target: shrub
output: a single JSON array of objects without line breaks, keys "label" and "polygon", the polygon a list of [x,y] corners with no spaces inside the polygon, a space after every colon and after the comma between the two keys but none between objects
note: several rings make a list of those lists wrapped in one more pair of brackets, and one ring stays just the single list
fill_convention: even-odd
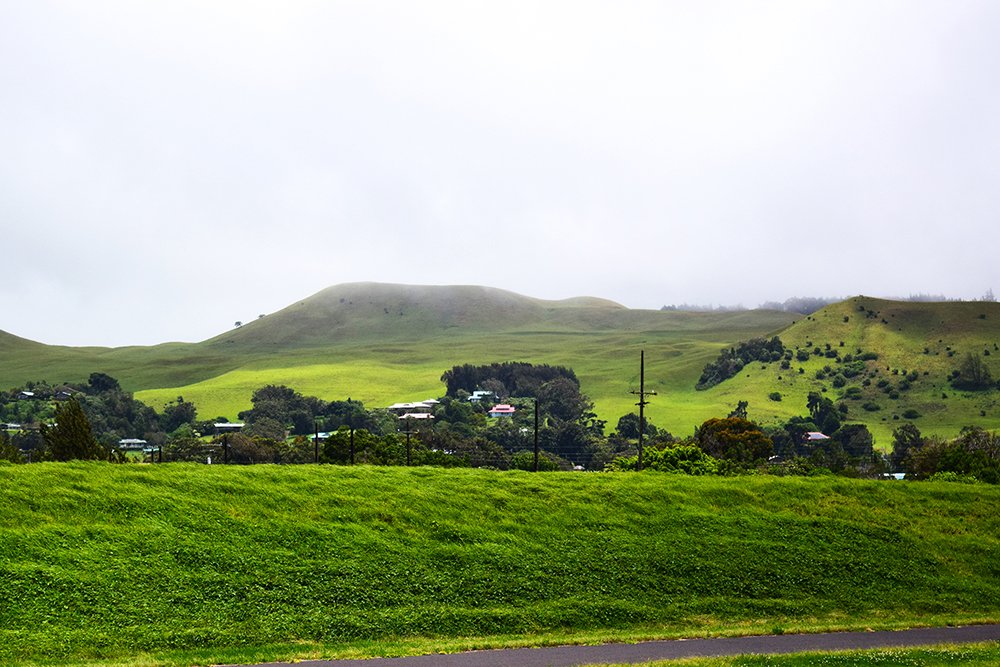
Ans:
[{"label": "shrub", "polygon": [[776,392],[771,392],[768,396],[769,399],[773,401],[780,402],[782,399],[782,395],[780,392],[774,391]]},{"label": "shrub", "polygon": [[785,355],[785,347],[776,335],[769,340],[760,338],[738,343],[735,347],[722,350],[717,359],[704,367],[703,372],[696,385],[696,390],[704,390],[716,385],[736,375],[748,364],[754,361],[765,362],[778,361]]},{"label": "shrub", "polygon": [[869,412],[873,412],[881,410],[881,406],[874,402],[869,401],[863,404],[862,408]]}]

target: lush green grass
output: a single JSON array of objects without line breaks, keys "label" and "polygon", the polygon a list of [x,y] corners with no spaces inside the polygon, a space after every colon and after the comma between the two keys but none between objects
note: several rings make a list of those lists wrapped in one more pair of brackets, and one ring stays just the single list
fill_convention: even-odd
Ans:
[{"label": "lush green grass", "polygon": [[[643,663],[643,667],[751,667],[872,667],[888,665],[920,667],[994,667],[1000,665],[1000,643],[988,643],[917,648],[895,648],[825,653],[808,653],[781,655],[743,656],[712,658],[701,658]],[[606,665],[603,667],[625,667],[625,665]]]},{"label": "lush green grass", "polygon": [[685,635],[784,628],[874,627],[1000,619],[1000,489],[980,486],[776,478],[703,479],[650,474],[542,474],[464,470],[321,467],[122,466],[95,463],[0,466],[0,664],[35,659],[121,659],[138,654],[201,650],[206,659],[237,650],[267,656],[357,655],[427,648]]}]

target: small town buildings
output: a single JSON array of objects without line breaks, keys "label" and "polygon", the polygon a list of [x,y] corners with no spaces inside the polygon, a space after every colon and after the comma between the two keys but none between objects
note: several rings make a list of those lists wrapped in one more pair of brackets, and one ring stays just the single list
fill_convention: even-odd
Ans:
[{"label": "small town buildings", "polygon": [[494,396],[494,393],[491,391],[477,390],[470,395],[468,399],[470,402],[477,403],[486,398],[490,398]]}]

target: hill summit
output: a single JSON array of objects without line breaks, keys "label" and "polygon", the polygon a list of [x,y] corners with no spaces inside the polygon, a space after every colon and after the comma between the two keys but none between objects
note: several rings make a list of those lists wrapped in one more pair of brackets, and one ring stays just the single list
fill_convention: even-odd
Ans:
[{"label": "hill summit", "polygon": [[466,330],[504,330],[527,325],[535,326],[547,320],[601,319],[609,313],[629,311],[626,307],[612,301],[591,297],[579,297],[558,301],[538,299],[495,288],[480,286],[421,286],[366,282],[358,282],[329,287],[278,312],[211,339],[209,343],[236,343],[250,346],[269,343],[289,346],[322,344],[358,336],[365,336],[382,340],[415,339],[459,328]]}]

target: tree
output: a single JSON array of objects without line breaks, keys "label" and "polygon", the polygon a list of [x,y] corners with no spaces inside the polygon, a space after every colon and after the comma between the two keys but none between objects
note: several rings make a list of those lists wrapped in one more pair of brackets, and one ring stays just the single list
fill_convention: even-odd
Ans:
[{"label": "tree", "polygon": [[[679,473],[691,475],[703,475],[716,474],[719,468],[718,461],[703,451],[700,447],[689,444],[674,444],[661,449],[653,447],[647,450],[644,457],[644,469],[673,473]],[[616,458],[608,467],[609,471],[637,470],[637,456]]]},{"label": "tree", "polygon": [[13,444],[8,434],[5,430],[0,430],[0,461],[8,461],[14,463],[24,463],[24,458],[20,451]]},{"label": "tree", "polygon": [[[639,430],[640,420],[638,414],[634,413],[629,413],[621,417],[617,422],[616,431],[621,437],[632,439],[637,439],[639,436]],[[650,437],[655,436],[658,432],[657,427],[649,422],[650,421],[643,415],[643,433],[644,437]]]},{"label": "tree", "polygon": [[185,424],[192,424],[195,422],[197,413],[195,405],[193,403],[185,401],[182,396],[178,396],[176,400],[166,405],[163,413],[160,417],[160,425],[162,430],[167,433],[172,433],[181,426]]},{"label": "tree", "polygon": [[735,417],[743,419],[748,419],[748,402],[740,400],[737,405],[727,416],[730,417]]},{"label": "tree", "polygon": [[98,442],[94,435],[89,421],[78,401],[74,397],[57,407],[55,415],[55,424],[50,426],[43,423],[41,427],[42,436],[53,459],[57,461],[104,459],[108,453]]},{"label": "tree", "polygon": [[902,470],[904,462],[911,451],[915,451],[924,445],[924,440],[918,428],[914,425],[910,423],[906,423],[893,430],[893,441],[892,452],[890,456],[890,461],[894,470]]},{"label": "tree", "polygon": [[576,421],[584,418],[593,408],[592,402],[584,395],[580,393],[578,384],[565,377],[559,377],[545,383],[539,387],[538,394],[541,409],[551,416],[560,421]]},{"label": "tree", "polygon": [[[510,461],[510,468],[517,470],[534,471],[534,454],[533,450],[522,450],[513,455]],[[555,471],[560,469],[560,458],[547,452],[541,451],[538,458],[538,471]]]},{"label": "tree", "polygon": [[118,380],[104,373],[96,372],[89,375],[88,384],[87,394],[97,394],[115,391],[122,391]]},{"label": "tree", "polygon": [[807,399],[807,407],[814,423],[821,431],[827,434],[831,434],[837,431],[840,427],[841,421],[836,407],[831,400],[823,396],[817,392],[809,392]]},{"label": "tree", "polygon": [[834,433],[832,438],[841,445],[848,456],[858,459],[871,459],[873,452],[873,437],[865,424],[845,424]]},{"label": "tree", "polygon": [[970,390],[982,390],[991,388],[993,384],[992,376],[988,367],[979,355],[970,352],[965,357],[959,369],[953,373],[952,385],[957,389]]},{"label": "tree", "polygon": [[[239,413],[239,417],[247,422],[248,427],[253,427],[256,422],[265,418],[286,426],[291,426],[292,434],[307,435],[313,432],[315,416],[326,408],[323,402],[313,397],[305,397],[287,386],[279,385],[267,385],[256,390],[251,398],[253,409]],[[270,435],[274,436],[272,425],[269,421],[267,428],[272,429]]]},{"label": "tree", "polygon": [[762,462],[773,452],[773,443],[757,424],[747,420],[734,417],[722,419],[716,418],[707,420],[696,430],[695,442],[705,453],[717,459],[723,459],[746,465],[750,465]]}]

